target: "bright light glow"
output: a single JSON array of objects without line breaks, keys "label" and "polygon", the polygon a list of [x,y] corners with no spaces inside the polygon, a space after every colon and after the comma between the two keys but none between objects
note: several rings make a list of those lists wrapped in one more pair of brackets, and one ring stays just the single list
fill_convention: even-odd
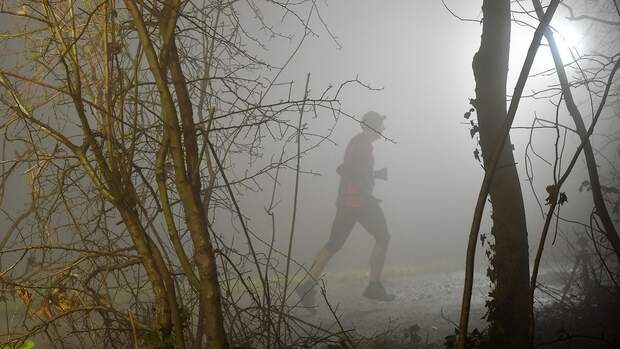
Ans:
[{"label": "bright light glow", "polygon": [[576,54],[575,50],[579,51],[583,38],[575,24],[560,17],[555,19],[552,23],[554,30],[554,37],[562,58],[564,62],[572,60],[571,49],[575,55]]},{"label": "bright light glow", "polygon": [[[561,16],[557,16],[552,22],[554,38],[563,62],[566,64],[573,61],[573,55],[577,56],[583,50],[584,38],[579,26],[574,22],[569,21]],[[523,62],[528,49],[531,42],[534,31],[529,27],[518,26],[514,25],[512,29],[511,40],[511,62]],[[554,68],[554,62],[545,38],[540,41],[544,46],[539,47],[534,64],[532,68],[533,73],[545,71]]]}]

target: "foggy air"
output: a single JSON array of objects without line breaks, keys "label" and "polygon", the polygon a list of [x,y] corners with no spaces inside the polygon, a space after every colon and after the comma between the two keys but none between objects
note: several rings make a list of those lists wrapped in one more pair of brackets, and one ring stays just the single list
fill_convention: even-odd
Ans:
[{"label": "foggy air", "polygon": [[137,0],[55,1],[10,0],[0,4],[0,106],[2,143],[0,165],[0,348],[460,348],[567,348],[620,347],[617,323],[620,312],[620,130],[619,123],[620,11],[615,1],[403,1],[219,1]]}]

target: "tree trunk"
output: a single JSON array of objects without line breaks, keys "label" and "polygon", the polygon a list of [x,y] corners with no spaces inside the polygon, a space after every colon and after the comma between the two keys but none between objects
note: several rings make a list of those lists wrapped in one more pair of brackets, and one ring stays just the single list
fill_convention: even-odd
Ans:
[{"label": "tree trunk", "polygon": [[[490,335],[494,348],[526,348],[529,344],[528,338],[530,318],[529,285],[529,264],[526,220],[520,183],[509,137],[498,161],[497,169],[490,188],[493,227],[495,238],[495,257],[492,264],[496,278],[495,288],[492,293],[492,303],[488,313],[491,322]],[[495,149],[501,141],[507,112],[506,105],[506,86],[510,40],[510,0],[483,0],[483,27],[480,47],[473,60],[473,68],[476,84],[476,106],[480,135],[480,144],[485,165],[489,165]]]},{"label": "tree trunk", "polygon": [[[204,320],[207,339],[206,348],[211,349],[225,349],[229,348],[224,323],[214,250],[207,229],[207,220],[200,197],[201,191],[198,166],[198,153],[196,143],[191,102],[175,46],[175,22],[180,3],[174,0],[166,2],[166,13],[161,16],[161,50],[158,56],[138,4],[133,0],[124,0],[144,49],[148,64],[160,94],[160,105],[164,123],[163,136],[161,146],[166,147],[172,159],[175,186],[184,212],[186,225],[191,237],[194,248],[194,257],[198,271],[200,303],[203,307]],[[179,106],[178,114],[167,77],[168,70],[170,71]],[[182,130],[179,126],[179,115],[181,120]]]},{"label": "tree trunk", "polygon": [[120,200],[115,204],[131,237],[136,249],[139,255],[153,289],[156,316],[155,320],[157,333],[162,341],[171,335],[173,327],[170,304],[167,297],[167,291],[165,286],[164,277],[161,272],[146,234],[139,222],[137,214],[130,206],[132,205]]}]

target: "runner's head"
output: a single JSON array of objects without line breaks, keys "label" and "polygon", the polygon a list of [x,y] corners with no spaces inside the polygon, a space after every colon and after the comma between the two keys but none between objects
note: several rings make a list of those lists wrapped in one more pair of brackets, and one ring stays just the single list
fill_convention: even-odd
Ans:
[{"label": "runner's head", "polygon": [[386,118],[386,116],[380,114],[374,111],[369,111],[363,115],[361,125],[364,132],[372,136],[376,139],[380,138],[381,134],[385,129],[383,122]]}]

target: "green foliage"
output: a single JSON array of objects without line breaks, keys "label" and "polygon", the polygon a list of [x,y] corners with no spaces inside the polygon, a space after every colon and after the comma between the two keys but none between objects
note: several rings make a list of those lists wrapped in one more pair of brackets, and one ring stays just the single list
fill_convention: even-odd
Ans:
[{"label": "green foliage", "polygon": [[29,339],[24,342],[24,344],[19,348],[22,349],[33,349],[35,346],[35,344],[33,340]]},{"label": "green foliage", "polygon": [[3,346],[2,349],[31,349],[35,348],[35,342],[31,339],[27,339],[21,346],[17,347],[8,346]]}]

